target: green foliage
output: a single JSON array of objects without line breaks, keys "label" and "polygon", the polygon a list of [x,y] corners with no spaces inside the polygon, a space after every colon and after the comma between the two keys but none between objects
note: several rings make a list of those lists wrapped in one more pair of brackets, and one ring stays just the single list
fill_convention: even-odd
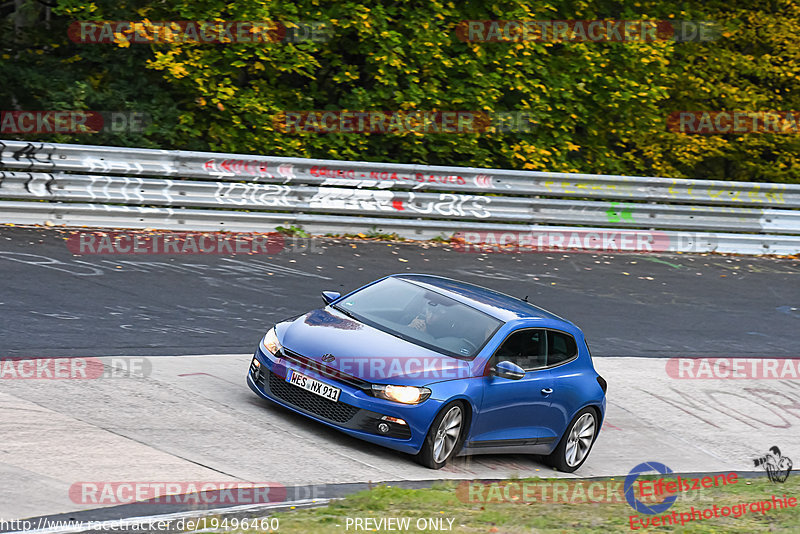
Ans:
[{"label": "green foliage", "polygon": [[[683,110],[776,111],[797,111],[800,107],[800,38],[796,30],[800,17],[800,4],[791,0],[764,1],[757,0],[750,2],[711,1],[702,3],[705,19],[715,21],[725,29],[719,40],[703,43],[684,43],[676,46],[672,59],[670,96],[664,112]],[[639,143],[638,155],[651,164],[653,173],[661,176],[775,182],[800,182],[800,138],[799,134],[687,135],[663,132],[645,132]]]},{"label": "green foliage", "polygon": [[[19,11],[0,12],[3,36],[0,71],[2,109],[133,110],[149,113],[154,121],[143,134],[56,135],[47,138],[54,141],[340,159],[613,174],[797,182],[798,135],[693,135],[666,131],[666,117],[673,111],[730,110],[800,110],[798,75],[800,6],[792,0],[673,2],[627,0],[623,2],[571,0],[524,2],[520,0],[468,1],[311,0],[271,1],[173,0],[169,2],[101,0],[60,0],[45,25],[45,6],[30,0]],[[238,43],[234,44],[158,43],[78,44],[66,38],[70,22],[83,20],[322,21],[333,34],[329,41]],[[467,134],[351,134],[285,133],[276,128],[272,118],[281,112],[311,110],[444,110],[482,112],[525,111],[535,123],[529,132],[486,132]],[[715,41],[688,43],[668,41],[635,43],[557,42],[462,42],[454,31],[462,20],[714,20],[724,31]]]},{"label": "green foliage", "polygon": [[274,229],[279,233],[287,236],[294,237],[308,238],[311,235],[301,227],[296,225],[292,225],[287,227],[282,226],[278,226]]}]

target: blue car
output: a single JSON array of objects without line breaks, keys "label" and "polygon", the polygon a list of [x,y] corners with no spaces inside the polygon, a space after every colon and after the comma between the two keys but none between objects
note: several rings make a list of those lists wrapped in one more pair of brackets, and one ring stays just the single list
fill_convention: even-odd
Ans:
[{"label": "blue car", "polygon": [[426,274],[402,274],[385,277],[343,296],[335,292],[323,291],[324,307],[280,323],[266,333],[254,355],[247,378],[248,386],[259,396],[358,438],[413,455],[422,465],[439,470],[453,456],[489,453],[530,453],[544,456],[547,463],[565,473],[577,470],[586,460],[604,419],[606,381],[595,371],[584,335],[575,325],[522,299],[468,283]]}]

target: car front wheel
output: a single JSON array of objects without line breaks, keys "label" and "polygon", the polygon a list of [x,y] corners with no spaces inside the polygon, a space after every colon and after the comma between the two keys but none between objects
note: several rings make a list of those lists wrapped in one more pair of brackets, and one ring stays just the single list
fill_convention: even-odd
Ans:
[{"label": "car front wheel", "polygon": [[416,458],[420,464],[433,469],[441,469],[449,459],[457,453],[462,441],[463,430],[465,423],[465,410],[460,402],[453,402],[440,411],[431,426],[421,449]]},{"label": "car front wheel", "polygon": [[598,431],[597,413],[591,408],[584,408],[574,417],[556,448],[546,459],[548,464],[563,472],[575,472],[586,460],[592,447]]}]

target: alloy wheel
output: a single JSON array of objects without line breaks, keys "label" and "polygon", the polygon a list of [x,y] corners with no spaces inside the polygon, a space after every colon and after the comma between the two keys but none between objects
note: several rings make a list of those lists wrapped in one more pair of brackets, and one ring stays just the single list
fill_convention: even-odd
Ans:
[{"label": "alloy wheel", "polygon": [[579,465],[587,456],[591,447],[595,433],[595,417],[590,413],[585,413],[574,424],[570,432],[566,446],[565,453],[566,463],[571,467]]},{"label": "alloy wheel", "polygon": [[460,436],[462,421],[462,411],[461,407],[456,405],[450,408],[441,422],[434,437],[433,456],[435,462],[440,463],[445,461],[452,452]]}]

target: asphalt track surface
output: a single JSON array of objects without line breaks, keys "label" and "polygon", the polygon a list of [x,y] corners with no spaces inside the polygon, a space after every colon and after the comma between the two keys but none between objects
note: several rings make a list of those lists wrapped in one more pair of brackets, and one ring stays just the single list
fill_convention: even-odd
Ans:
[{"label": "asphalt track surface", "polygon": [[[0,480],[0,518],[35,517],[96,508],[70,499],[68,490],[80,481],[249,481],[318,488],[321,499],[340,495],[344,484],[390,481],[412,484],[434,478],[452,479],[505,478],[516,476],[620,476],[641,462],[660,461],[679,473],[752,470],[753,460],[777,443],[789,458],[800,458],[800,380],[675,380],[665,371],[666,357],[795,357],[800,309],[800,260],[788,259],[704,255],[500,254],[457,253],[445,245],[317,239],[271,256],[74,256],[64,244],[69,232],[57,228],[0,228],[0,358],[100,357],[111,366],[111,355],[146,356],[148,376],[99,380],[3,380],[0,392]],[[380,276],[398,272],[424,272],[455,277],[518,295],[572,320],[586,331],[598,371],[610,381],[607,418],[588,462],[574,475],[553,472],[535,457],[490,455],[458,459],[438,472],[420,467],[408,456],[362,442],[258,399],[243,382],[255,343],[273,323],[321,305],[321,290],[349,291]],[[152,505],[144,504],[84,513],[93,519],[156,513]]]},{"label": "asphalt track surface", "polygon": [[[595,367],[609,382],[607,410],[603,428],[586,463],[574,474],[556,472],[531,455],[486,455],[457,458],[437,472],[418,465],[411,456],[358,440],[257,397],[243,384],[250,354],[148,357],[151,366],[146,376],[121,376],[89,380],[3,380],[0,395],[0,481],[0,519],[34,517],[107,507],[116,509],[92,513],[97,519],[115,513],[146,516],[163,511],[149,503],[118,507],[131,501],[132,492],[100,501],[92,489],[82,498],[87,485],[109,488],[119,481],[146,485],[153,482],[236,483],[286,486],[286,498],[329,498],[341,495],[341,485],[367,482],[408,484],[433,479],[467,480],[539,477],[623,477],[641,462],[661,462],[677,473],[753,471],[755,460],[776,444],[790,460],[800,458],[800,380],[676,380],[665,373],[665,358],[596,358]],[[313,493],[287,489],[299,486],[313,487]],[[114,358],[99,358],[111,366]],[[183,508],[196,508],[191,500]]]},{"label": "asphalt track surface", "polygon": [[321,306],[321,290],[349,291],[384,275],[401,272],[419,272],[450,276],[519,296],[571,320],[584,330],[594,357],[619,356],[654,357],[784,357],[797,355],[797,334],[800,323],[800,259],[694,255],[556,253],[484,254],[454,252],[449,246],[325,239],[295,242],[276,255],[211,256],[73,255],[66,247],[67,230],[0,227],[0,350],[4,357],[221,354],[251,352],[264,332],[275,322]]}]

